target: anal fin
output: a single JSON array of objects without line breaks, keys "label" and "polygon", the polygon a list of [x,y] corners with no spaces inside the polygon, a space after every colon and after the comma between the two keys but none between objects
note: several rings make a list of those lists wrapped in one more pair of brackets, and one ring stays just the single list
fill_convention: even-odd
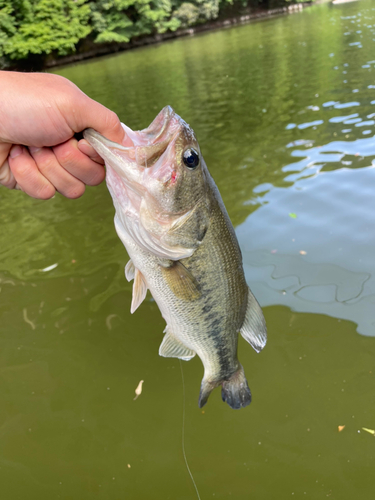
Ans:
[{"label": "anal fin", "polygon": [[136,268],[135,268],[133,288],[133,293],[131,307],[131,313],[132,315],[146,297],[147,291],[147,285],[145,280],[141,272]]},{"label": "anal fin", "polygon": [[267,330],[265,320],[260,306],[249,288],[248,290],[248,297],[247,308],[244,322],[240,330],[242,336],[252,347],[258,353],[265,347],[267,340]]},{"label": "anal fin", "polygon": [[188,348],[181,342],[172,335],[169,332],[166,327],[166,333],[160,346],[159,351],[159,355],[165,357],[174,357],[183,360],[187,361],[191,359],[196,355],[195,351]]}]

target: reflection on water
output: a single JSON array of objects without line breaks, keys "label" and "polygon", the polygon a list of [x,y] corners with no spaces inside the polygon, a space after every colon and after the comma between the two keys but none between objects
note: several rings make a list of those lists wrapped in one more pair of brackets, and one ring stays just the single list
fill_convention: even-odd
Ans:
[{"label": "reflection on water", "polygon": [[[285,167],[285,171],[297,171],[299,174],[289,174],[285,179],[292,183],[291,187],[283,188],[264,186],[267,191],[256,194],[262,204],[245,223],[238,228],[238,234],[249,279],[256,280],[252,287],[262,304],[284,304],[297,311],[318,312],[357,322],[359,333],[374,336],[375,265],[373,256],[375,245],[375,230],[373,218],[375,211],[374,193],[375,189],[374,166],[360,167],[353,169],[338,166],[342,157],[353,158],[353,163],[369,163],[366,154],[372,155],[375,150],[368,144],[369,140],[357,140],[355,146],[345,143],[332,143],[323,148],[312,148],[303,153],[309,158]],[[357,159],[353,151],[359,151],[361,156]],[[290,218],[289,213],[295,213],[297,218]]]},{"label": "reflection on water", "polygon": [[[375,8],[370,0],[336,6],[318,5],[293,15],[214,32],[93,61],[58,70],[95,98],[116,111],[135,130],[149,124],[161,108],[169,103],[194,128],[207,163],[222,194],[240,240],[248,281],[264,308],[270,342],[259,357],[240,339],[240,355],[255,399],[245,411],[233,412],[223,406],[218,393],[202,412],[196,407],[202,366],[194,361],[184,364],[186,401],[185,450],[202,498],[258,499],[325,498],[373,500],[374,442],[360,427],[374,428],[374,330],[375,273],[374,182],[375,148]],[[113,204],[105,185],[88,190],[80,200],[71,201],[58,196],[46,203],[26,198],[23,193],[0,190],[0,480],[4,498],[87,500],[195,498],[181,453],[182,389],[179,364],[174,360],[157,357],[164,324],[157,307],[150,297],[134,315],[130,315],[131,288],[123,276],[127,255],[113,228]],[[134,389],[144,379],[142,395],[134,402]],[[338,434],[337,425],[347,426]]]}]

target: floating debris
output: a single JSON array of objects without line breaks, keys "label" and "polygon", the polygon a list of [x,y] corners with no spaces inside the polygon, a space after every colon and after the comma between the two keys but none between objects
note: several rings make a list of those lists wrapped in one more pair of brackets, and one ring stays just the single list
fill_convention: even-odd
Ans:
[{"label": "floating debris", "polygon": [[298,218],[297,217],[297,214],[295,213],[289,213],[289,216],[294,219]]},{"label": "floating debris", "polygon": [[338,428],[338,432],[342,432],[345,427],[345,425],[339,425]]},{"label": "floating debris", "polygon": [[363,430],[375,436],[375,430],[370,429],[362,427]]},{"label": "floating debris", "polygon": [[298,252],[302,255],[306,255],[308,253],[306,251],[302,250],[301,250]]},{"label": "floating debris", "polygon": [[56,264],[53,264],[45,268],[38,270],[41,272],[48,272],[54,269],[58,266],[58,263],[54,263]]},{"label": "floating debris", "polygon": [[36,326],[35,325],[27,316],[27,310],[25,307],[23,310],[23,317],[25,322],[30,325],[33,330],[35,330]]},{"label": "floating debris", "polygon": [[141,395],[142,391],[142,386],[144,381],[142,380],[141,380],[138,385],[136,389],[135,390],[136,397],[135,395],[134,399],[135,400]]}]

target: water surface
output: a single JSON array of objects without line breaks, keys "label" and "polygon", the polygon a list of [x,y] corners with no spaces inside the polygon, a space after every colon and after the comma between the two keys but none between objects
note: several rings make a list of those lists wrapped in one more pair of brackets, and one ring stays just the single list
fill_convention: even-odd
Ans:
[{"label": "water surface", "polygon": [[[319,5],[295,14],[141,49],[60,69],[58,73],[71,79],[89,95],[116,111],[123,121],[135,129],[146,127],[164,105],[170,104],[195,130],[208,167],[214,176],[235,227],[242,249],[248,282],[263,307],[269,331],[269,344],[259,356],[241,339],[239,353],[253,393],[253,404],[237,413],[222,403],[217,389],[202,412],[197,406],[202,367],[198,358],[183,364],[185,384],[185,451],[202,499],[277,499],[302,498],[372,499],[375,439],[361,428],[375,428],[374,374],[375,334],[375,226],[375,137],[375,5],[369,0],[339,6]],[[122,274],[128,257],[113,228],[113,205],[104,183],[73,202],[58,196],[47,202],[25,198],[24,193],[1,190],[0,303],[0,478],[4,499],[52,499],[196,499],[182,456],[182,423],[183,393],[179,361],[157,356],[165,323],[150,296],[135,314],[130,316],[131,288]],[[134,390],[141,379],[145,381],[142,395],[134,402]]]}]

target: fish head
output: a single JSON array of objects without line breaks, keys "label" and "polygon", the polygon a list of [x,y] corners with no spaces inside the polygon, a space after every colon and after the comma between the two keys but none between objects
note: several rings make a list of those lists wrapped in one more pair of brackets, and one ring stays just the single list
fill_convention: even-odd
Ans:
[{"label": "fish head", "polygon": [[126,231],[138,244],[162,257],[177,260],[191,255],[200,243],[205,233],[209,208],[207,203],[208,171],[201,154],[198,142],[192,128],[168,106],[158,114],[149,127],[140,131],[133,131],[124,125],[125,137],[123,144],[113,143],[92,129],[87,129],[83,135],[104,160],[107,168],[106,180],[116,208],[116,226],[120,236],[121,229]]}]

